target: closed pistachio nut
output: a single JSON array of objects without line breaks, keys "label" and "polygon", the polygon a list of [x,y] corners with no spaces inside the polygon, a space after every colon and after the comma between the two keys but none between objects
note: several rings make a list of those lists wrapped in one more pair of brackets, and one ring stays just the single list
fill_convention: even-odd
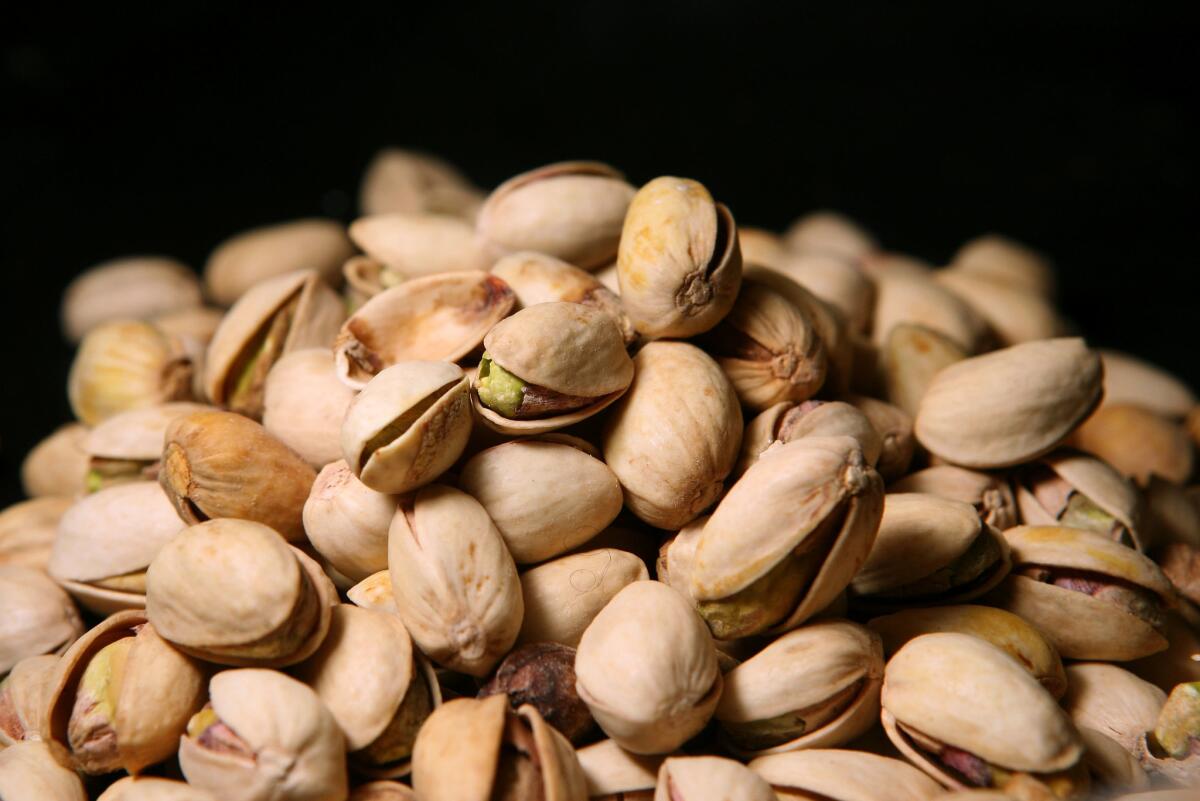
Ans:
[{"label": "closed pistachio nut", "polygon": [[1153,364],[1130,354],[1107,349],[1099,349],[1104,368],[1104,394],[1103,405],[1123,405],[1130,404],[1142,407],[1168,418],[1179,419],[1185,417],[1196,407],[1198,400],[1192,390],[1176,376]]},{"label": "closed pistachio nut", "polygon": [[584,631],[594,618],[619,591],[629,584],[650,578],[645,565],[635,554],[613,548],[602,548],[559,557],[525,571],[520,577],[525,610],[518,643],[554,642],[576,648]]},{"label": "closed pistachio nut", "polygon": [[0,727],[0,750],[22,741],[46,739],[50,693],[56,683],[60,656],[52,653],[27,657],[16,662],[0,682],[0,719],[3,723]]},{"label": "closed pistachio nut", "polygon": [[1050,338],[1060,334],[1065,327],[1051,303],[1043,296],[1025,289],[1012,287],[1003,283],[950,268],[935,273],[935,280],[962,300],[984,320],[996,340],[1005,345]]},{"label": "closed pistachio nut", "polygon": [[836,254],[850,258],[858,258],[877,250],[878,244],[869,232],[845,215],[828,209],[808,213],[794,221],[784,233],[785,244],[791,250],[798,253],[819,252]]},{"label": "closed pistachio nut", "polygon": [[332,220],[314,218],[264,226],[240,233],[222,242],[210,255],[204,267],[203,276],[206,294],[219,305],[230,306],[256,284],[283,274],[301,270],[313,270],[330,285],[335,286],[340,283],[340,265],[355,252],[343,226]]},{"label": "closed pistachio nut", "polygon": [[991,474],[950,465],[937,465],[910,474],[888,485],[889,491],[898,493],[911,492],[924,493],[971,504],[984,522],[1001,531],[1011,528],[1019,523],[1019,512],[1011,487],[1006,479]]},{"label": "closed pistachio nut", "polygon": [[873,340],[877,346],[884,346],[896,325],[906,324],[922,326],[940,333],[970,354],[976,352],[984,341],[987,331],[983,318],[963,300],[927,275],[883,271],[875,274],[876,300],[873,316]]},{"label": "closed pistachio nut", "polygon": [[1077,726],[1095,730],[1113,739],[1130,754],[1137,754],[1139,738],[1146,732],[1154,729],[1167,698],[1167,693],[1118,666],[1105,663],[1082,662],[1069,665],[1066,670],[1068,689],[1062,700],[1062,705]]},{"label": "closed pistachio nut", "polygon": [[1070,444],[1107,462],[1144,487],[1154,475],[1180,485],[1187,483],[1194,470],[1194,446],[1185,428],[1176,422],[1138,405],[1104,405],[1083,422],[1071,436]]},{"label": "closed pistachio nut", "polygon": [[346,409],[356,395],[337,378],[332,353],[326,348],[309,348],[290,352],[275,363],[267,377],[264,389],[262,422],[266,430],[305,459],[309,464],[318,469],[342,458],[340,432]]},{"label": "closed pistachio nut", "polygon": [[69,758],[57,744],[38,741],[19,742],[0,750],[0,796],[8,801],[87,801],[88,795],[79,776],[70,766]]},{"label": "closed pistachio nut", "polygon": [[181,781],[151,776],[142,775],[137,777],[127,776],[113,783],[98,797],[96,801],[218,801],[212,794]]},{"label": "closed pistachio nut", "polygon": [[983,278],[1003,285],[1049,298],[1053,297],[1055,290],[1055,278],[1051,264],[1043,255],[1018,242],[996,234],[988,234],[976,238],[964,244],[951,260],[951,269],[974,277]]},{"label": "closed pistachio nut", "polygon": [[12,505],[0,511],[0,565],[19,565],[46,571],[49,562],[60,518],[73,503],[70,497],[49,496],[32,498]]},{"label": "closed pistachio nut", "polygon": [[146,320],[167,312],[199,306],[201,302],[200,283],[194,272],[185,265],[171,258],[158,256],[135,256],[111,260],[92,267],[74,279],[64,292],[60,318],[68,340],[77,342],[90,330],[105,322],[121,319]]},{"label": "closed pistachio nut", "polygon": [[446,214],[393,212],[362,217],[354,221],[349,228],[349,236],[367,255],[395,274],[414,277],[454,271],[488,269],[491,261],[482,243],[477,240],[474,227],[468,219]]},{"label": "closed pistachio nut", "polygon": [[663,762],[659,771],[654,801],[775,801],[776,797],[770,786],[761,776],[734,760],[712,756],[696,756],[692,757],[670,757]]},{"label": "closed pistachio nut", "polygon": [[814,748],[757,757],[748,766],[768,781],[781,801],[805,801],[811,798],[827,798],[831,801],[923,801],[935,797],[944,798],[943,788],[916,768],[904,761],[857,750]]},{"label": "closed pistachio nut", "polygon": [[327,464],[318,475],[303,511],[304,528],[309,542],[337,570],[353,580],[360,580],[387,568],[387,534],[397,505],[394,497],[369,488],[355,477],[344,460]]},{"label": "closed pistachio nut", "polygon": [[[819,298],[834,307],[846,320],[851,332],[867,334],[873,310],[875,290],[873,282],[863,271],[856,260],[833,252],[803,251],[784,255],[775,263],[766,265],[787,274]],[[757,263],[746,255],[746,264]],[[746,250],[744,237],[741,241],[744,255]]]},{"label": "closed pistachio nut", "polygon": [[625,217],[618,254],[618,274],[621,298],[638,331],[648,338],[683,338],[705,332],[715,326],[733,307],[741,283],[742,261],[733,216],[723,204],[716,203],[703,185],[690,179],[663,176],[648,183],[636,193]]},{"label": "closed pistachio nut", "polygon": [[1098,459],[1063,448],[1025,465],[1014,474],[1012,481],[1023,522],[1029,525],[1060,525],[1094,531],[1131,547],[1143,547],[1143,538],[1139,535],[1141,502],[1134,486],[1109,465]]},{"label": "closed pistachio nut", "polygon": [[48,496],[72,497],[85,491],[85,478],[88,468],[88,455],[84,445],[88,432],[87,427],[79,423],[69,423],[61,427],[38,443],[26,456],[21,466],[21,483],[25,494],[33,498]]},{"label": "closed pistachio nut", "polygon": [[196,343],[197,352],[201,352],[211,341],[224,316],[224,309],[208,306],[196,306],[156,315],[149,321],[169,336]]},{"label": "closed pistachio nut", "polygon": [[415,213],[424,212],[454,214],[471,219],[484,197],[455,167],[441,159],[425,153],[390,147],[379,150],[366,168],[360,189],[359,204],[364,214],[403,213]]},{"label": "closed pistachio nut", "polygon": [[51,653],[62,653],[83,633],[83,626],[72,600],[49,576],[37,569],[16,565],[0,565],[0,667],[0,675],[7,673],[16,663],[28,657]]}]

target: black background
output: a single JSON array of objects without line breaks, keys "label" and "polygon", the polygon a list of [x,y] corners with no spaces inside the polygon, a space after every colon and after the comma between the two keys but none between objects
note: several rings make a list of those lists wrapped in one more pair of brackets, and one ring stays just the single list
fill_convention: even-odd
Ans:
[{"label": "black background", "polygon": [[1053,254],[1062,272],[1062,306],[1095,343],[1144,353],[1198,386],[1195,298],[1198,59],[1193,28],[1163,5],[1140,3],[643,2],[637,5],[570,0],[546,6],[390,3],[368,11],[337,3],[309,12],[292,4],[128,3],[0,11],[3,58],[0,176],[7,203],[2,218],[0,504],[17,499],[19,459],[36,441],[69,416],[64,383],[71,352],[58,333],[57,307],[61,290],[74,273],[119,254],[163,252],[200,266],[210,248],[228,234],[258,224],[315,214],[351,219],[361,170],[377,147],[394,143],[440,153],[485,187],[532,166],[565,158],[595,158],[617,165],[637,184],[666,172],[698,178],[730,205],[740,222],[780,229],[800,213],[823,206],[839,209],[862,221],[888,248],[942,262],[967,238],[995,229]]}]

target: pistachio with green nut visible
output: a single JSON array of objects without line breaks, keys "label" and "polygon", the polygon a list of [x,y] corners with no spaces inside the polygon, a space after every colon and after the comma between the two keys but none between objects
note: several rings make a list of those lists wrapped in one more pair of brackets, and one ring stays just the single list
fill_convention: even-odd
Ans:
[{"label": "pistachio with green nut visible", "polygon": [[197,411],[204,411],[210,408],[198,403],[184,402],[173,402],[126,411],[109,418],[89,431],[83,443],[88,459],[85,483],[87,491],[91,492],[118,483],[156,478],[162,454],[164,433],[169,424],[175,419]]},{"label": "pistachio with green nut visible", "polygon": [[1147,768],[1182,785],[1193,786],[1200,780],[1200,683],[1193,682],[1178,685],[1173,689],[1163,705],[1153,728],[1140,737],[1138,743],[1139,754]]},{"label": "pistachio with green nut visible", "polygon": [[1023,522],[1029,525],[1060,525],[1094,531],[1131,547],[1145,547],[1139,534],[1141,504],[1136,490],[1130,482],[1101,460],[1068,450],[1060,450],[1025,465],[1014,474],[1013,483]]}]

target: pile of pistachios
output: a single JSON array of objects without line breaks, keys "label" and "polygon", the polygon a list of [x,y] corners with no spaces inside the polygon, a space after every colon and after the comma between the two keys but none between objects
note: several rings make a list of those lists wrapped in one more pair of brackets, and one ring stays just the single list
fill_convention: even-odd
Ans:
[{"label": "pile of pistachios", "polygon": [[926,799],[1194,799],[1200,779],[1200,492],[1192,481],[1200,408],[1186,384],[1137,356],[1091,348],[1056,310],[1054,270],[1037,251],[994,234],[967,242],[944,268],[886,250],[855,222],[826,211],[800,217],[783,235],[745,226],[698,181],[664,175],[637,187],[607,164],[573,161],[531,169],[485,194],[448,164],[423,154],[386,149],[368,166],[356,221],[299,220],[238,233],[214,249],[200,275],[170,257],[119,258],[88,269],[65,289],[63,331],[79,347],[66,382],[75,421],[48,435],[23,461],[26,500],[0,512],[0,797],[5,801],[585,801],[922,801]]}]

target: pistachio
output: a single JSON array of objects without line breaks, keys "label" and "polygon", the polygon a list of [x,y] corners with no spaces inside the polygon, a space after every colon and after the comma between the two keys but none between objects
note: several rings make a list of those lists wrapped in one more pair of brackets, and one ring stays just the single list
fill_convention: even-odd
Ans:
[{"label": "pistachio", "polygon": [[212,795],[205,791],[177,780],[142,775],[137,777],[130,776],[120,779],[112,784],[98,797],[96,801],[217,801]]},{"label": "pistachio", "polygon": [[1185,484],[1193,472],[1194,446],[1183,426],[1140,406],[1114,404],[1103,406],[1083,422],[1071,437],[1070,443],[1081,450],[1097,456],[1144,487],[1154,475],[1177,484]]},{"label": "pistachio", "polygon": [[933,797],[944,798],[943,788],[923,773],[904,761],[855,750],[813,748],[757,757],[748,766],[769,782],[781,801],[807,801],[811,799],[828,799],[832,801],[925,801]]},{"label": "pistachio", "polygon": [[809,213],[793,222],[784,233],[784,240],[790,250],[800,253],[819,252],[836,254],[848,258],[858,258],[876,250],[878,246],[873,237],[864,229],[845,215],[830,210],[822,210]]},{"label": "pistachio", "polygon": [[1138,749],[1138,739],[1144,733],[1153,729],[1166,700],[1166,693],[1118,666],[1102,663],[1075,663],[1067,667],[1068,690],[1062,701],[1062,705],[1077,726],[1092,729],[1110,737],[1129,753],[1136,754]]},{"label": "pistachio", "polygon": [[959,270],[949,269],[935,273],[935,280],[962,300],[985,322],[996,340],[1004,346],[1054,337],[1062,333],[1065,327],[1050,302],[1039,294]]},{"label": "pistachio", "polygon": [[[196,350],[201,353],[211,341],[224,316],[224,310],[205,306],[197,306],[157,315],[150,319],[151,323],[168,336],[195,343]],[[198,389],[196,395],[202,394]]]},{"label": "pistachio", "polygon": [[18,565],[0,565],[0,667],[0,675],[7,673],[16,663],[28,657],[51,653],[63,653],[83,633],[83,626],[71,598],[44,573],[36,569]]},{"label": "pistachio", "polygon": [[88,468],[88,455],[84,446],[88,433],[87,427],[78,423],[71,423],[62,426],[37,444],[26,456],[21,466],[21,481],[25,494],[33,498],[48,496],[72,497],[85,491],[85,478]]},{"label": "pistachio", "polygon": [[854,438],[861,447],[866,461],[873,466],[878,462],[882,449],[882,440],[866,416],[856,408],[845,402],[808,400],[800,403],[781,402],[765,410],[747,425],[743,436],[741,452],[734,473],[740,477],[774,442],[785,443],[809,436],[848,436]]},{"label": "pistachio", "polygon": [[393,212],[362,217],[352,223],[349,229],[350,238],[372,259],[380,263],[389,273],[415,277],[462,270],[485,270],[492,264],[484,246],[477,239],[471,221],[453,215],[426,213],[403,213]]},{"label": "pistachio", "polygon": [[760,776],[737,762],[726,758],[710,756],[670,757],[663,762],[659,770],[654,801],[775,801],[776,797],[769,784]]},{"label": "pistachio", "polygon": [[841,399],[858,409],[868,420],[879,436],[881,442],[880,453],[876,467],[885,481],[892,480],[907,473],[916,448],[912,417],[892,404],[868,396],[848,394]]},{"label": "pistachio", "polygon": [[576,648],[584,630],[611,599],[627,585],[649,577],[645,564],[636,556],[626,551],[608,547],[560,557],[537,566],[521,574],[520,579],[525,610],[517,643],[553,642]]},{"label": "pistachio", "polygon": [[1162,547],[1157,554],[1157,561],[1163,572],[1181,595],[1193,604],[1200,603],[1200,547],[1188,543],[1172,542]]},{"label": "pistachio", "polygon": [[79,776],[70,766],[68,757],[57,744],[35,741],[17,743],[0,750],[0,797],[14,801],[87,801],[88,795]]},{"label": "pistachio", "polygon": [[881,360],[887,399],[910,416],[917,414],[921,400],[937,373],[946,367],[967,358],[968,352],[951,338],[936,330],[912,323],[899,323],[894,325],[881,346]]},{"label": "pistachio", "polygon": [[1092,788],[1103,794],[1109,794],[1126,789],[1146,789],[1150,787],[1150,779],[1138,760],[1110,736],[1084,726],[1078,726],[1086,750],[1084,759],[1091,777]]},{"label": "pistachio", "polygon": [[74,279],[64,292],[61,311],[63,329],[68,339],[77,343],[90,330],[105,322],[124,319],[146,320],[167,312],[199,306],[201,302],[199,280],[189,267],[171,258],[156,256],[136,256],[111,260],[90,268]]},{"label": "pistachio", "polygon": [[772,264],[753,259],[746,255],[746,244],[743,238],[741,242],[746,264],[760,264],[783,272],[837,310],[845,318],[851,332],[862,334],[868,331],[874,304],[875,289],[873,283],[860,268],[856,260],[833,252],[803,251],[782,256]]},{"label": "pistachio", "polygon": [[967,353],[976,353],[984,342],[987,328],[983,318],[970,306],[955,294],[927,276],[884,271],[875,275],[876,299],[873,317],[873,340],[877,346],[884,346],[896,325],[904,324],[916,325],[931,329],[943,335]]},{"label": "pistachio", "polygon": [[73,502],[71,498],[55,496],[33,498],[10,506],[0,512],[0,565],[18,565],[46,571],[49,561],[59,521]]},{"label": "pistachio", "polygon": [[0,683],[0,750],[22,741],[44,739],[48,713],[49,695],[57,675],[60,657],[53,654],[44,654],[24,658],[14,664]]},{"label": "pistachio", "polygon": [[1031,525],[1058,525],[1094,531],[1132,548],[1143,545],[1139,534],[1140,502],[1135,488],[1109,465],[1097,459],[1070,451],[1060,450],[1025,465],[1014,475],[1013,482],[1023,521]]},{"label": "pistachio", "polygon": [[350,258],[342,265],[342,273],[346,283],[344,290],[344,295],[348,312],[352,314],[371,298],[407,280],[406,275],[369,256],[359,254]]},{"label": "pistachio", "polygon": [[416,797],[411,788],[407,785],[395,781],[381,780],[359,785],[352,790],[348,801],[416,801]]},{"label": "pistachio", "polygon": [[[1200,497],[1194,488],[1186,488],[1152,475],[1142,494],[1140,535],[1139,541],[1143,548],[1152,552],[1174,543],[1200,547]],[[1161,553],[1155,556],[1161,561]]]},{"label": "pistachio", "polygon": [[304,528],[308,539],[316,550],[338,570],[352,580],[360,580],[387,568],[387,534],[396,506],[395,498],[367,487],[354,476],[344,460],[327,464],[318,475],[303,509]]},{"label": "pistachio", "polygon": [[633,754],[621,748],[610,738],[576,750],[577,756],[586,779],[588,797],[602,801],[651,801],[655,788],[658,770],[665,758],[660,755],[643,755]]},{"label": "pistachio", "polygon": [[744,265],[758,265],[775,269],[783,269],[783,264],[788,257],[789,252],[781,236],[763,228],[739,225],[738,230],[739,241],[742,249]]},{"label": "pistachio", "polygon": [[974,239],[963,245],[952,259],[951,268],[955,271],[1048,298],[1054,297],[1055,281],[1051,264],[1043,255],[1013,240],[994,234],[988,234]]},{"label": "pistachio", "polygon": [[1001,531],[1014,527],[1019,521],[1018,508],[1012,491],[1007,480],[990,474],[950,465],[938,465],[912,473],[889,485],[889,491],[898,493],[915,492],[924,493],[971,504],[985,523]]},{"label": "pistachio", "polygon": [[1187,683],[1175,686],[1163,706],[1153,729],[1141,739],[1140,746],[1143,758],[1150,768],[1182,784],[1194,786],[1200,776],[1200,683]]},{"label": "pistachio", "polygon": [[332,353],[323,347],[291,351],[280,358],[272,367],[264,385],[262,423],[267,431],[295,451],[311,465],[318,469],[341,458],[340,430],[346,410],[355,394],[337,378]]},{"label": "pistachio", "polygon": [[528,643],[516,648],[500,663],[491,679],[481,687],[478,694],[479,699],[498,694],[506,695],[514,711],[527,703],[536,708],[543,719],[572,743],[577,743],[588,736],[595,724],[587,707],[576,692],[576,677],[574,667],[576,652],[574,648],[556,642]]},{"label": "pistachio", "polygon": [[471,220],[484,197],[458,170],[443,160],[428,154],[395,148],[385,148],[376,153],[366,168],[360,189],[359,204],[365,214],[404,213],[419,213],[424,212],[454,214]]},{"label": "pistachio", "polygon": [[159,467],[165,430],[174,419],[209,408],[201,404],[186,402],[175,402],[134,409],[110,417],[88,432],[83,444],[88,457],[88,469],[85,481],[87,490],[91,492],[120,483],[155,478]]},{"label": "pistachio", "polygon": [[396,605],[389,571],[385,569],[369,576],[351,587],[346,593],[348,599],[357,606],[364,608],[392,613],[396,612]]},{"label": "pistachio", "polygon": [[299,270],[313,270],[328,284],[337,286],[340,266],[354,251],[343,226],[333,220],[319,219],[305,219],[255,228],[233,236],[221,243],[210,255],[204,267],[203,276],[206,294],[219,305],[231,306],[254,286],[269,279]]},{"label": "pistachio", "polygon": [[1126,668],[1142,678],[1169,692],[1177,683],[1200,681],[1200,634],[1192,623],[1177,611],[1171,611],[1166,614],[1163,633],[1169,644],[1166,650],[1123,664]]},{"label": "pistachio", "polygon": [[1160,367],[1130,354],[1107,349],[1099,349],[1104,368],[1104,396],[1103,405],[1136,405],[1168,418],[1183,419],[1197,405],[1198,399],[1191,389],[1178,378]]}]

